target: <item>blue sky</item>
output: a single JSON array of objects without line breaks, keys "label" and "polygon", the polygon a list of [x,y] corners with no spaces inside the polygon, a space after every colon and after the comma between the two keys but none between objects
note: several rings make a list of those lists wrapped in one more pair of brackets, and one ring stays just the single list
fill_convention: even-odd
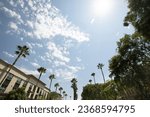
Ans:
[{"label": "blue sky", "polygon": [[[36,69],[41,66],[46,68],[47,72],[42,76],[41,80],[49,86],[49,81],[48,76],[54,73],[56,76],[56,80],[54,80],[53,84],[58,82],[68,94],[68,96],[72,96],[72,92],[70,80],[75,77],[78,81],[78,89],[79,99],[81,98],[80,95],[84,86],[88,83],[89,79],[92,79],[91,75],[92,71],[96,73],[96,82],[101,83],[103,82],[100,72],[97,68],[97,63],[102,63],[105,65],[103,68],[106,79],[108,79],[109,73],[108,62],[112,56],[116,54],[116,42],[125,34],[130,34],[135,30],[131,27],[123,28],[123,20],[128,10],[126,0],[107,0],[106,6],[97,1],[105,1],[103,0],[31,0],[1,0],[0,3],[0,58],[10,63],[12,63],[16,57],[14,53],[16,49],[17,45],[27,45],[30,49],[30,56],[26,57],[26,59],[21,59],[17,62],[16,66],[25,72],[29,74],[39,75]],[[96,6],[92,7],[95,1]],[[94,8],[98,6],[97,10]],[[54,90],[54,87],[51,88]]]}]

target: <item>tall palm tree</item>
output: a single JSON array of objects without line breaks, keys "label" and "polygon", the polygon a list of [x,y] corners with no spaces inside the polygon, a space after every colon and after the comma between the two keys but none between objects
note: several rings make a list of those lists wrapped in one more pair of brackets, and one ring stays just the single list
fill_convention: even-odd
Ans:
[{"label": "tall palm tree", "polygon": [[38,81],[39,82],[42,75],[42,74],[46,72],[46,69],[43,67],[41,67],[36,70],[40,73],[38,79],[38,80],[35,87],[39,86],[38,85]]},{"label": "tall palm tree", "polygon": [[98,69],[102,70],[101,71],[102,75],[104,83],[105,83],[105,79],[103,71],[102,67],[103,69],[104,64],[100,63],[97,65]]},{"label": "tall palm tree", "polygon": [[38,79],[40,80],[41,77],[43,73],[46,73],[46,69],[43,67],[38,68],[37,70],[40,74]]},{"label": "tall palm tree", "polygon": [[63,95],[65,96],[65,100],[66,100],[68,95],[67,94]]},{"label": "tall palm tree", "polygon": [[90,78],[89,83],[92,84],[92,80]]},{"label": "tall palm tree", "polygon": [[63,89],[62,87],[59,88],[60,93],[60,95]]},{"label": "tall palm tree", "polygon": [[66,91],[65,93],[65,91],[61,92],[63,93],[63,98],[65,98]]},{"label": "tall palm tree", "polygon": [[17,58],[15,60],[10,66],[3,79],[0,84],[1,85],[2,85],[6,78],[8,74],[12,68],[16,63],[20,57],[24,57],[25,58],[28,54],[29,56],[29,49],[26,45],[22,46],[17,45],[19,46],[17,46],[17,51],[15,51],[15,53],[17,56]]},{"label": "tall palm tree", "polygon": [[96,84],[95,77],[95,73],[92,73],[91,76],[93,77],[94,81],[95,85]]},{"label": "tall palm tree", "polygon": [[59,83],[57,83],[54,85],[56,89],[55,90],[56,93],[59,86]]},{"label": "tall palm tree", "polygon": [[50,82],[49,88],[51,91],[52,80],[55,79],[56,79],[54,74],[52,74],[49,76]]},{"label": "tall palm tree", "polygon": [[74,100],[77,100],[77,90],[78,90],[77,86],[76,82],[77,84],[77,79],[73,78],[71,81],[72,85],[71,84],[71,88],[73,88],[73,92],[74,96],[73,94]]}]

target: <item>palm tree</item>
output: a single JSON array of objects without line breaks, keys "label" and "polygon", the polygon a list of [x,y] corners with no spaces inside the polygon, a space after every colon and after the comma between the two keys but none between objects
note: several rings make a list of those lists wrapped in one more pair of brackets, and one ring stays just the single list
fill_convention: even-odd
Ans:
[{"label": "palm tree", "polygon": [[55,90],[56,93],[59,86],[59,83],[57,83],[54,85],[56,89]]},{"label": "palm tree", "polygon": [[100,63],[97,65],[98,69],[102,70],[101,71],[102,75],[104,83],[105,83],[105,79],[103,71],[102,67],[103,69],[104,64]]},{"label": "palm tree", "polygon": [[90,78],[89,83],[92,84],[92,80]]},{"label": "palm tree", "polygon": [[63,93],[63,99],[65,96],[66,92],[65,91],[61,92]]},{"label": "palm tree", "polygon": [[[40,73],[38,79],[38,80],[36,84],[34,89],[35,89],[36,92],[38,89],[38,84],[42,75],[42,74],[46,72],[46,69],[43,67],[41,67],[36,70]],[[37,98],[38,98],[38,97],[37,96]]]},{"label": "palm tree", "polygon": [[95,77],[95,73],[92,73],[91,76],[93,77],[94,81],[95,85],[96,84]]},{"label": "palm tree", "polygon": [[77,84],[77,79],[73,78],[71,81],[72,85],[71,84],[71,88],[73,88],[74,98],[74,100],[77,100],[77,90],[78,90],[77,86],[76,82]]},{"label": "palm tree", "polygon": [[67,94],[63,95],[65,96],[65,100],[66,100],[68,95]]},{"label": "palm tree", "polygon": [[62,87],[59,88],[60,93],[60,95],[63,89]]},{"label": "palm tree", "polygon": [[3,79],[4,80],[2,80],[0,85],[2,85],[6,78],[8,74],[12,68],[16,63],[20,57],[24,57],[25,58],[28,54],[29,56],[29,48],[25,45],[23,46],[17,46],[17,49],[19,50],[15,51],[16,56],[17,55],[18,55],[14,62],[13,62],[11,66],[10,64],[10,66]]},{"label": "palm tree", "polygon": [[55,79],[56,79],[54,74],[52,74],[49,76],[50,82],[49,88],[51,91],[52,80]]},{"label": "palm tree", "polygon": [[38,80],[40,80],[40,79],[42,75],[42,74],[46,72],[46,69],[43,67],[38,68],[37,70],[40,74]]}]

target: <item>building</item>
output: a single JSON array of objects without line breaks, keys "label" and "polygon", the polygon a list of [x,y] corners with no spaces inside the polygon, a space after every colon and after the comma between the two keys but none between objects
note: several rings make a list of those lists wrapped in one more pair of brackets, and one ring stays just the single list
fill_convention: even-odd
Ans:
[{"label": "building", "polygon": [[30,75],[25,73],[17,68],[16,67],[12,67],[11,71],[10,71],[4,81],[4,76],[5,76],[7,71],[11,65],[4,61],[0,59],[0,89],[1,94],[6,94],[13,90],[17,89],[18,88],[24,87],[25,89],[26,94],[27,92],[28,99],[47,99],[47,97],[50,91],[46,86],[46,84],[39,80],[35,76],[30,74]]}]

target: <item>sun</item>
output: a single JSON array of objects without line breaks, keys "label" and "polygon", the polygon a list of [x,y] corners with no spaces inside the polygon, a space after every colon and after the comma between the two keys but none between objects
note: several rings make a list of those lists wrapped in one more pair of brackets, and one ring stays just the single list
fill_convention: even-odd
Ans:
[{"label": "sun", "polygon": [[92,13],[94,16],[95,17],[101,16],[99,17],[107,16],[112,12],[113,8],[113,2],[114,4],[113,0],[92,0],[92,5],[91,3],[92,8],[90,9],[92,9]]}]

